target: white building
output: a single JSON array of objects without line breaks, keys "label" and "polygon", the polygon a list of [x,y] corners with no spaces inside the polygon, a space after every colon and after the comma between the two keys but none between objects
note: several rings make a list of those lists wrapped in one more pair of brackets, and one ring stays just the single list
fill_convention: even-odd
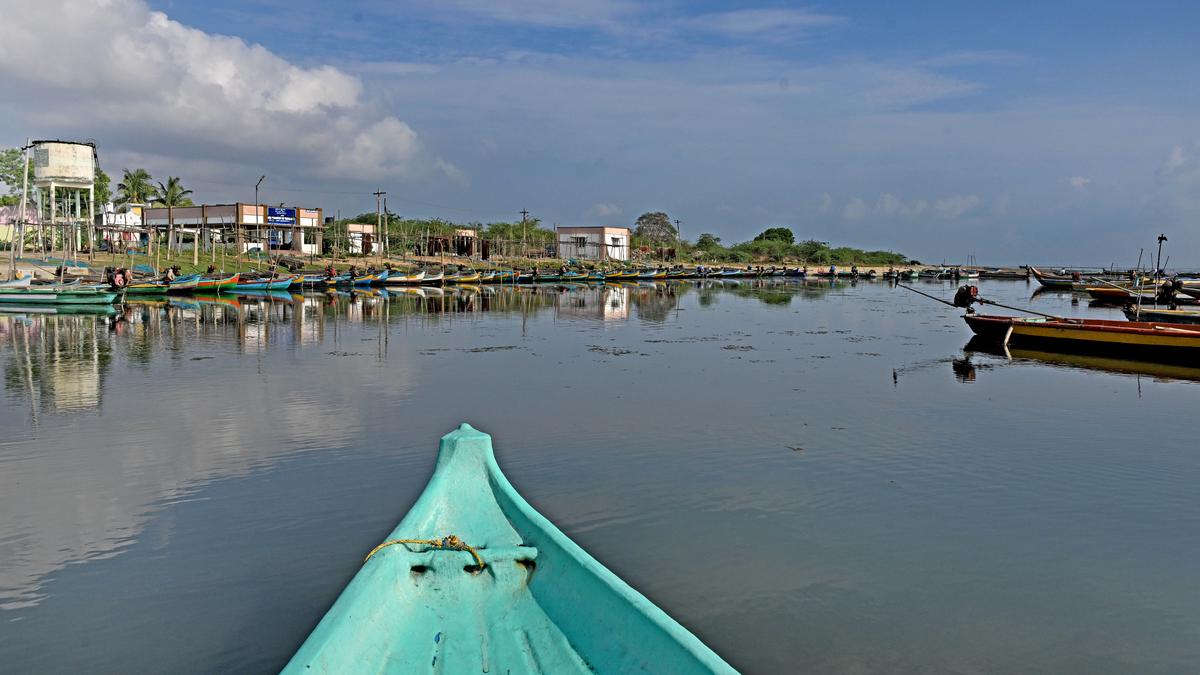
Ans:
[{"label": "white building", "polygon": [[559,258],[626,261],[630,256],[630,229],[625,227],[596,226],[596,227],[557,227],[558,252]]}]

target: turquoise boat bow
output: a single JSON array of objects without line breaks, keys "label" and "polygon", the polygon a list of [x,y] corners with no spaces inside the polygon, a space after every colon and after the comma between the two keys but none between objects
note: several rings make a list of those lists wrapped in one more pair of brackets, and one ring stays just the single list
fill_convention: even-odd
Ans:
[{"label": "turquoise boat bow", "polygon": [[316,673],[735,673],[734,669],[672,618],[582,550],[520,496],[500,470],[492,450],[491,437],[464,424],[441,440],[435,471],[423,493],[387,540],[368,554],[361,568],[284,669],[285,674]]}]

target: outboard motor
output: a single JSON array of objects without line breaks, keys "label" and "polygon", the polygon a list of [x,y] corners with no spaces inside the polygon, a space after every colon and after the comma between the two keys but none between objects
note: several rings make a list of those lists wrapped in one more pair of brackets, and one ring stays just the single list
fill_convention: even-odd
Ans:
[{"label": "outboard motor", "polygon": [[958,288],[953,299],[953,306],[967,309],[968,311],[972,311],[971,306],[978,301],[978,287],[971,285],[963,285]]}]

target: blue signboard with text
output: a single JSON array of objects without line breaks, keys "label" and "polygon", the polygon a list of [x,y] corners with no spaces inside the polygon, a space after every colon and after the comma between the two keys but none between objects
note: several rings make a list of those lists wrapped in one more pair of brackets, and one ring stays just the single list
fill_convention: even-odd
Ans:
[{"label": "blue signboard with text", "polygon": [[296,208],[272,207],[267,207],[267,220],[268,224],[277,225],[296,225]]}]

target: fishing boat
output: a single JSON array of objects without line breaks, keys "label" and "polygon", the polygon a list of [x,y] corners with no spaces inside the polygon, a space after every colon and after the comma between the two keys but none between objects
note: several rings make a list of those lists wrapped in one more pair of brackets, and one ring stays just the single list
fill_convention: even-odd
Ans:
[{"label": "fishing boat", "polygon": [[965,314],[964,319],[974,333],[984,339],[1002,344],[1079,353],[1112,353],[1159,361],[1200,363],[1200,327],[1188,324],[1141,321],[1120,321],[1041,317],[1029,318],[974,314]]},{"label": "fishing boat", "polygon": [[121,295],[117,292],[108,290],[93,288],[33,287],[27,288],[0,288],[0,303],[49,305],[68,304],[113,304]]},{"label": "fishing boat", "polygon": [[442,438],[435,470],[420,497],[386,540],[367,553],[359,570],[282,671],[286,675],[365,672],[374,673],[735,673],[732,667],[675,620],[602,565],[539,513],[515,490],[498,466],[489,436],[465,424]]},{"label": "fishing boat", "polygon": [[452,277],[448,277],[444,280],[448,283],[467,284],[473,284],[478,283],[481,279],[481,275],[476,272],[471,272],[457,275]]},{"label": "fishing boat", "polygon": [[33,279],[33,274],[27,274],[22,277],[5,282],[0,282],[0,289],[9,288],[27,288],[31,286]]},{"label": "fishing boat", "polygon": [[980,271],[980,278],[1003,279],[1028,279],[1028,271],[1024,269],[1012,268],[993,268]]},{"label": "fishing boat", "polygon": [[1151,303],[1155,302],[1156,294],[1153,290],[1137,290],[1113,286],[1088,286],[1085,291],[1096,301],[1107,304],[1124,304],[1130,302],[1136,302],[1140,299],[1141,301]]},{"label": "fishing boat", "polygon": [[194,274],[178,278],[168,283],[168,291],[172,293],[189,292],[196,289],[201,279],[200,275]]},{"label": "fishing boat", "polygon": [[1200,324],[1200,311],[1192,310],[1180,310],[1153,308],[1142,306],[1131,305],[1124,307],[1123,312],[1130,321],[1155,322],[1182,324]]},{"label": "fishing boat", "polygon": [[162,280],[154,280],[150,281],[133,282],[123,288],[124,292],[129,295],[151,295],[166,294],[171,288],[170,283]]},{"label": "fishing boat", "polygon": [[1056,275],[1043,272],[1034,267],[1030,266],[1027,269],[1041,285],[1050,288],[1070,289],[1075,280],[1070,276]]},{"label": "fishing boat", "polygon": [[[231,289],[236,286],[240,278],[240,273],[235,273],[229,276],[212,278],[200,277],[196,282],[194,286],[195,290],[202,292],[211,292]],[[176,288],[173,283],[172,289]]]},{"label": "fishing boat", "polygon": [[435,273],[423,273],[425,274],[424,278],[419,282],[424,285],[441,284],[444,280],[444,272],[439,271]]},{"label": "fishing boat", "polygon": [[237,291],[260,291],[285,290],[293,284],[295,277],[291,276],[286,276],[273,279],[269,278],[248,279],[250,280],[239,279],[233,289]]},{"label": "fishing boat", "polygon": [[384,281],[384,285],[391,286],[418,284],[425,280],[426,275],[424,271],[419,272],[412,274],[404,274],[392,271]]},{"label": "fishing boat", "polygon": [[589,273],[572,271],[569,271],[560,275],[560,281],[584,281],[588,279]]}]

